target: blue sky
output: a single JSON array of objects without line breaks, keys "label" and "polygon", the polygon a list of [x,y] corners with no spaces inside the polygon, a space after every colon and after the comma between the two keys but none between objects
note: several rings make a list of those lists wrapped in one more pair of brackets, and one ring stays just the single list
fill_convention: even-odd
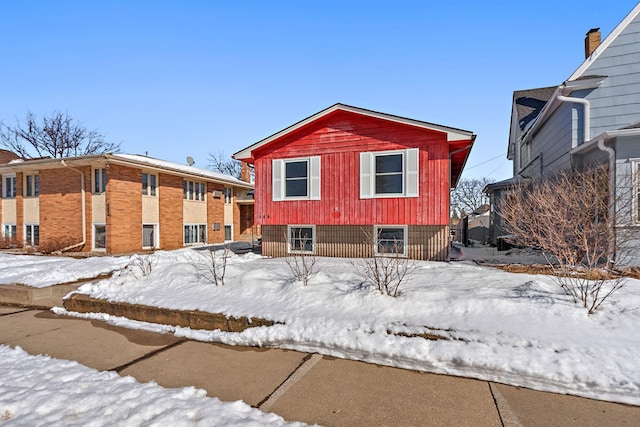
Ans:
[{"label": "blue sky", "polygon": [[66,112],[88,128],[100,130],[110,141],[121,142],[124,152],[142,154],[182,163],[191,155],[199,166],[206,168],[208,153],[233,153],[337,102],[472,131],[479,135],[462,177],[502,179],[511,177],[511,164],[506,158],[512,91],[561,84],[584,60],[583,38],[588,29],[600,26],[604,39],[637,3],[631,0],[599,1],[575,0],[525,2],[513,1],[313,1],[52,1],[8,0],[0,3],[0,121],[12,125],[30,110],[40,117],[55,111]]}]

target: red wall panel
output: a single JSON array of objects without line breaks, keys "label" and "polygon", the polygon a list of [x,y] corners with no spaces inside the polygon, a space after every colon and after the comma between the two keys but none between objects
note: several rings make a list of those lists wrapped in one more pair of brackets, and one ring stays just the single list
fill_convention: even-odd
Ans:
[{"label": "red wall panel", "polygon": [[[449,221],[449,170],[448,147],[445,134],[412,126],[342,111],[324,117],[313,123],[259,149],[254,153],[256,178],[255,201],[255,216],[257,223],[265,225],[294,224],[338,225],[379,224],[447,225]],[[387,198],[359,199],[359,152],[407,149],[419,147],[419,194],[417,198]],[[272,201],[271,180],[272,159],[303,157],[321,155],[321,200],[311,201]]]}]

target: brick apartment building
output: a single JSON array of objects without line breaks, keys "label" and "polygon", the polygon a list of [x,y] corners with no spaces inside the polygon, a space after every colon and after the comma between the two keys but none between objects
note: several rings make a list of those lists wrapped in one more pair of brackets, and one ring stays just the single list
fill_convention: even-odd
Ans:
[{"label": "brick apartment building", "polygon": [[127,253],[150,249],[174,249],[189,245],[251,239],[253,231],[253,198],[249,192],[253,189],[247,168],[243,170],[243,180],[208,170],[138,155],[118,154],[106,154],[56,159],[13,160],[0,165],[2,188],[0,208],[1,231],[4,244],[10,243],[86,252]]}]

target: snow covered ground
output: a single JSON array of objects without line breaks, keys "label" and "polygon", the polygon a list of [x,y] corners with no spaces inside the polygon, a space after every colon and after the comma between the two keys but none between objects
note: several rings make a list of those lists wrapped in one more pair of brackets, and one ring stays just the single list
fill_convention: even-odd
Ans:
[{"label": "snow covered ground", "polygon": [[[204,252],[188,249],[153,254],[155,264],[148,276],[126,270],[100,282],[83,285],[78,291],[99,298],[176,309],[218,312],[233,316],[259,317],[284,322],[271,327],[251,328],[239,334],[152,325],[104,315],[88,315],[123,326],[169,332],[199,340],[241,345],[279,347],[431,372],[471,377],[544,390],[640,405],[640,281],[630,279],[627,285],[593,315],[571,301],[551,278],[543,275],[514,274],[464,261],[448,263],[418,262],[416,272],[410,276],[399,297],[393,298],[377,293],[355,273],[354,260],[320,258],[318,272],[306,287],[296,282],[284,260],[265,258],[254,254],[236,255],[229,259],[224,286],[215,287],[209,277],[195,271],[192,260]],[[452,339],[436,341],[404,335],[434,333]],[[28,279],[14,272],[14,281],[25,283]],[[34,265],[41,259],[32,256]]]},{"label": "snow covered ground", "polygon": [[154,383],[140,383],[131,377],[120,377],[116,372],[100,372],[73,361],[58,360],[43,356],[31,356],[19,348],[14,349],[0,345],[0,424],[30,426],[40,425],[79,426],[260,426],[303,425],[299,423],[287,423],[278,415],[264,413],[241,402],[222,402],[216,398],[207,398],[205,390],[189,387],[174,389],[166,389]]}]

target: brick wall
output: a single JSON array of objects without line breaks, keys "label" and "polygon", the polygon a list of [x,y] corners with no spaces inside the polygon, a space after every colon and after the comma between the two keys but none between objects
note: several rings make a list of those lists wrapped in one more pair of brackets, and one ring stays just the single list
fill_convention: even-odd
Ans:
[{"label": "brick wall", "polygon": [[[77,172],[67,168],[59,168],[57,169],[44,169],[39,171],[40,181],[39,209],[40,245],[58,249],[82,242],[81,177]],[[90,167],[82,168],[85,175],[85,189],[90,190]],[[91,251],[91,234],[88,226],[86,245],[76,250]],[[23,229],[22,223],[23,219],[22,208],[18,208],[18,221],[20,222],[18,234],[22,237]],[[89,209],[87,217],[87,225],[90,226],[90,200],[88,196],[85,203]],[[22,199],[18,205],[22,207]]]},{"label": "brick wall", "polygon": [[159,227],[160,241],[160,248],[165,250],[183,247],[183,177],[164,174],[159,174],[159,213],[160,223]]},{"label": "brick wall", "polygon": [[[224,198],[222,195],[216,199],[212,195],[212,191],[217,190],[222,194],[225,185],[219,184],[207,183],[207,196],[206,194],[207,207],[208,243],[224,243]],[[213,230],[213,223],[219,223],[221,228],[217,231]]]},{"label": "brick wall", "polygon": [[106,200],[107,223],[106,228],[106,244],[108,253],[123,253],[140,251],[142,247],[142,202],[141,185],[142,173],[139,169],[110,164],[107,169]]}]

